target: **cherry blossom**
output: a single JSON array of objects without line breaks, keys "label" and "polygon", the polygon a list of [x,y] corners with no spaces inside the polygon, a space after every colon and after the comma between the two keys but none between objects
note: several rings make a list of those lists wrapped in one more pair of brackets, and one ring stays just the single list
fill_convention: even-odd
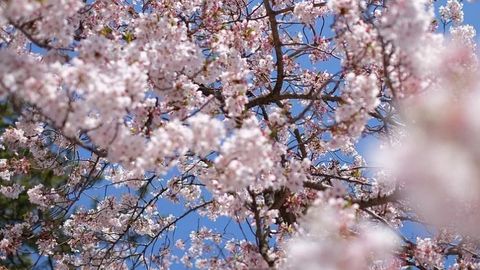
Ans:
[{"label": "cherry blossom", "polygon": [[184,268],[213,269],[405,269],[479,269],[478,220],[478,126],[479,74],[475,27],[463,23],[474,4],[466,1],[396,0],[260,0],[179,1],[61,0],[0,0],[0,214],[0,266],[15,269],[161,269]]}]

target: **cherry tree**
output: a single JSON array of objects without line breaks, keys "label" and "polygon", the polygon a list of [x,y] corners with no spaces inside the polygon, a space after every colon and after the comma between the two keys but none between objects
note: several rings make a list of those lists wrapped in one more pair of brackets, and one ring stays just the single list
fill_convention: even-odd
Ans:
[{"label": "cherry tree", "polygon": [[[0,265],[14,269],[343,269],[480,269],[478,229],[479,195],[480,126],[476,118],[480,107],[479,76],[474,27],[464,23],[464,8],[473,5],[454,0],[438,2],[429,0],[0,0],[0,103],[1,107],[0,196]],[[430,233],[412,237],[406,232],[412,224]],[[362,148],[366,140],[374,140],[376,147],[367,154]]]}]

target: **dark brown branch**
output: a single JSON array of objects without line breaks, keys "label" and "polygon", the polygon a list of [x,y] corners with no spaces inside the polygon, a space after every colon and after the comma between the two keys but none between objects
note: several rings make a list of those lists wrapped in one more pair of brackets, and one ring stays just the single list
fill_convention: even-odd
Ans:
[{"label": "dark brown branch", "polygon": [[298,143],[299,149],[303,159],[307,157],[307,153],[305,145],[301,137],[301,135],[298,129],[295,129],[294,132],[295,137]]},{"label": "dark brown branch", "polygon": [[327,189],[327,186],[323,185],[319,182],[315,182],[305,181],[303,184],[304,187],[313,189],[319,191],[323,191]]},{"label": "dark brown branch", "polygon": [[352,203],[354,203],[358,204],[361,209],[366,208],[382,205],[393,202],[397,202],[400,196],[400,193],[398,189],[397,189],[389,195],[379,196],[375,198],[372,198],[368,200],[353,200]]},{"label": "dark brown branch", "polygon": [[274,263],[270,258],[268,254],[269,246],[268,247],[267,235],[262,228],[263,226],[262,218],[260,216],[259,210],[256,201],[256,196],[254,192],[249,189],[248,190],[252,200],[251,206],[254,216],[256,229],[255,234],[257,241],[259,251],[264,260],[265,260],[270,267],[272,267]]},{"label": "dark brown branch", "polygon": [[273,43],[277,64],[276,63],[277,69],[277,76],[275,84],[272,93],[276,95],[280,94],[283,84],[284,78],[284,69],[283,54],[281,46],[281,42],[278,30],[278,23],[276,19],[276,14],[272,9],[270,5],[270,0],[262,0],[265,7],[271,27]]},{"label": "dark brown branch", "polygon": [[[294,8],[294,6],[290,6],[288,7],[274,11],[275,15],[278,15],[289,12],[293,12]],[[312,5],[315,7],[321,7],[326,6],[327,3],[325,2],[323,3],[316,3]]]},{"label": "dark brown branch", "polygon": [[262,96],[260,96],[250,101],[246,105],[246,110],[260,105],[266,105],[283,100],[288,99],[311,100],[322,100],[325,102],[339,102],[342,100],[341,97],[329,95],[316,96],[312,94],[297,94],[287,93],[278,95],[269,94]]}]

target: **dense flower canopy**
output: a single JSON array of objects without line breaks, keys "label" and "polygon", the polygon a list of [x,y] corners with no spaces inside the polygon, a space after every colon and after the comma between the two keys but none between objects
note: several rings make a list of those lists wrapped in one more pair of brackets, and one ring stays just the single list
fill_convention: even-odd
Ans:
[{"label": "dense flower canopy", "polygon": [[[480,269],[478,227],[480,200],[480,79],[474,27],[465,23],[463,8],[471,4],[453,0],[328,0],[0,0],[0,265],[13,269],[318,269],[330,270],[369,269]],[[368,139],[378,146],[368,153],[362,149]]]}]

